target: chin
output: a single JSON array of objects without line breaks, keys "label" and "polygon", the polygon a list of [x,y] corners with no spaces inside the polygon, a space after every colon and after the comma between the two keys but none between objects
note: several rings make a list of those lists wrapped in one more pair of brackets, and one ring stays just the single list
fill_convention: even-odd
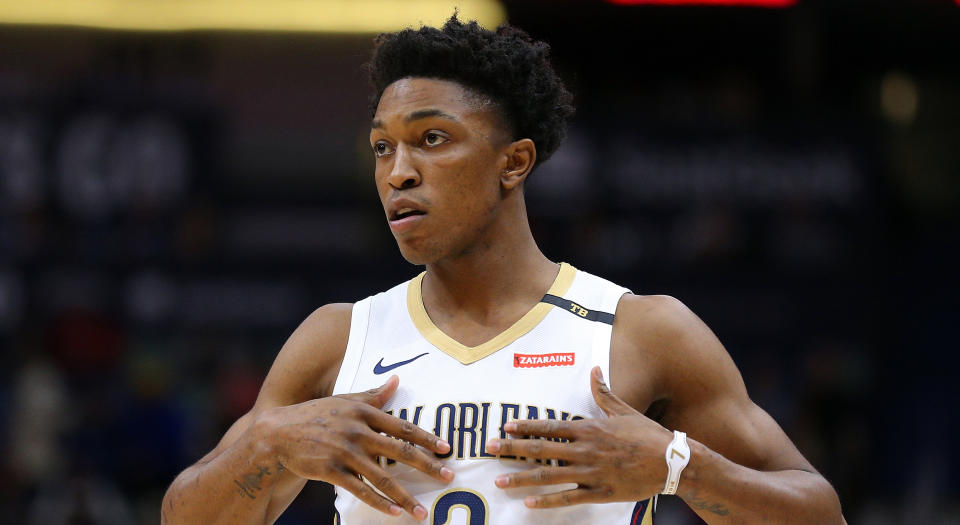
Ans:
[{"label": "chin", "polygon": [[[420,235],[403,239],[396,238],[397,244],[402,256],[411,264],[424,266],[446,260],[457,259],[468,251],[463,247],[462,239],[457,239],[455,231],[452,235]],[[466,244],[467,248],[472,245]]]},{"label": "chin", "polygon": [[427,258],[423,257],[419,254],[412,254],[405,251],[401,249],[401,254],[406,261],[414,265],[420,266],[424,266],[428,264],[432,261]]},{"label": "chin", "polygon": [[403,242],[398,240],[398,247],[405,260],[414,265],[418,265],[423,266],[439,260],[439,258],[430,247],[418,246],[412,246],[408,243]]}]

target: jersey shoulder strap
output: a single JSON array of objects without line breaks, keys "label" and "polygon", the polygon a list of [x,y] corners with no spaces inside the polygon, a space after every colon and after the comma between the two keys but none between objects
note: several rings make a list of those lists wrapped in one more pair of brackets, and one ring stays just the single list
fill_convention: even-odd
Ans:
[{"label": "jersey shoulder strap", "polygon": [[602,278],[586,272],[578,270],[577,279],[561,300],[566,302],[567,309],[583,317],[594,321],[593,338],[591,352],[591,367],[599,366],[609,387],[610,382],[609,359],[613,325],[618,304],[622,296],[632,292],[628,289]]}]

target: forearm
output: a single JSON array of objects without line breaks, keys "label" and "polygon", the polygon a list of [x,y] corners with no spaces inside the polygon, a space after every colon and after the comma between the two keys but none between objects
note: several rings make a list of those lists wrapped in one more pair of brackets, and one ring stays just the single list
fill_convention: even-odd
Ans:
[{"label": "forearm", "polygon": [[844,523],[838,498],[835,491],[823,477],[816,473],[797,470],[766,472],[755,470],[736,464],[698,442],[690,439],[691,461],[682,474],[677,494],[705,521],[711,525],[748,523],[753,524],[783,524],[787,523],[829,525],[839,525]]},{"label": "forearm", "polygon": [[180,474],[171,485],[164,498],[161,515],[163,525],[188,524],[202,523],[211,525],[226,524],[260,525],[268,522],[271,498],[280,479],[289,476],[263,445],[254,439],[240,439],[208,461],[193,465]]}]

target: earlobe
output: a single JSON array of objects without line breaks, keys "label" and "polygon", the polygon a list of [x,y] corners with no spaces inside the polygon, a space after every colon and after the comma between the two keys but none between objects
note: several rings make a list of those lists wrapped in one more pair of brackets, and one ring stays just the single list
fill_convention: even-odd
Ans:
[{"label": "earlobe", "polygon": [[510,144],[505,153],[505,160],[503,170],[501,174],[501,183],[504,189],[509,190],[519,186],[525,179],[534,166],[536,159],[536,148],[534,142],[529,139],[521,139]]}]

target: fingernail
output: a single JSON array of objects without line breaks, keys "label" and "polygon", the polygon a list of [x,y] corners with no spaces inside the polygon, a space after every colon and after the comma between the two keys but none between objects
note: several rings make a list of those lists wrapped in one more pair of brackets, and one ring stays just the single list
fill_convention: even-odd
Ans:
[{"label": "fingernail", "polygon": [[495,478],[495,485],[498,487],[502,488],[507,486],[508,484],[508,478],[506,475],[502,475]]},{"label": "fingernail", "polygon": [[525,498],[524,503],[527,507],[531,507],[531,508],[536,506],[537,500],[535,497],[530,496]]},{"label": "fingernail", "polygon": [[428,514],[426,510],[423,506],[418,505],[413,508],[413,515],[419,520],[423,520],[427,518]]},{"label": "fingernail", "polygon": [[446,467],[442,467],[440,470],[440,474],[442,478],[448,481],[452,480],[454,477],[454,473],[450,468]]},{"label": "fingernail", "polygon": [[508,432],[512,432],[516,430],[517,425],[515,421],[510,421],[505,424],[503,428],[504,428],[504,430]]},{"label": "fingernail", "polygon": [[500,445],[499,440],[494,439],[490,441],[486,444],[486,451],[493,454],[498,453],[500,449]]},{"label": "fingernail", "polygon": [[394,504],[390,506],[389,510],[390,514],[394,515],[398,515],[402,513],[403,512],[403,508],[398,505]]},{"label": "fingernail", "polygon": [[450,449],[450,444],[445,441],[441,439],[438,439],[436,443],[437,447],[440,451],[441,453],[445,453],[449,451]]},{"label": "fingernail", "polygon": [[605,382],[603,374],[601,369],[598,369],[598,375],[599,379],[601,382]]}]

